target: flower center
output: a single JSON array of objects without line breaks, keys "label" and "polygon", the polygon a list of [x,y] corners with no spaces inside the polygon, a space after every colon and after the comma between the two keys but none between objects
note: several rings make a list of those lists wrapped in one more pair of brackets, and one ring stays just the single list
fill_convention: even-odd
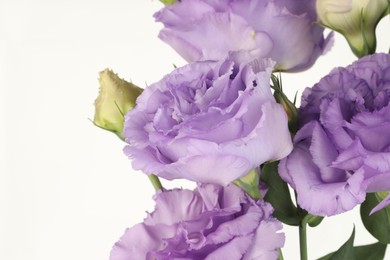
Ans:
[{"label": "flower center", "polygon": [[200,232],[192,232],[194,233],[190,233],[187,237],[187,241],[191,244],[197,244],[201,241],[203,236],[202,235]]}]

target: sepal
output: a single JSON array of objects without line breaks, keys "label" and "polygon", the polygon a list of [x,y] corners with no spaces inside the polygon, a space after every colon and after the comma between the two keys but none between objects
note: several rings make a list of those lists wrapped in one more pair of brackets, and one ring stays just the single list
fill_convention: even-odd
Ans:
[{"label": "sepal", "polygon": [[280,76],[279,78],[272,74],[271,76],[272,84],[272,89],[274,89],[274,97],[277,103],[281,104],[285,110],[288,117],[288,126],[291,134],[293,134],[293,135],[297,132],[298,128],[298,111],[295,105],[296,97],[296,95],[293,102],[288,99],[288,98],[283,92]]},{"label": "sepal", "polygon": [[242,177],[232,182],[234,184],[244,190],[252,199],[257,200],[261,199],[262,195],[260,194],[259,183],[259,173],[257,168],[253,169],[249,173]]}]

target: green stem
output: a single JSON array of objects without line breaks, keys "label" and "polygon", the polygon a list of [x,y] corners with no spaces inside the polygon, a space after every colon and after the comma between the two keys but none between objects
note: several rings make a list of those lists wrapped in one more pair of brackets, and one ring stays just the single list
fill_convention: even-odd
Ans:
[{"label": "green stem", "polygon": [[284,260],[283,254],[281,248],[279,248],[278,251],[279,252],[278,256],[278,260]]},{"label": "green stem", "polygon": [[299,227],[299,232],[300,250],[300,259],[302,260],[306,260],[308,259],[307,246],[307,232],[306,234],[307,219],[305,216],[301,221]]},{"label": "green stem", "polygon": [[153,186],[156,191],[161,190],[163,190],[163,188],[159,179],[156,175],[152,174],[150,174],[148,175],[150,182],[151,182]]}]

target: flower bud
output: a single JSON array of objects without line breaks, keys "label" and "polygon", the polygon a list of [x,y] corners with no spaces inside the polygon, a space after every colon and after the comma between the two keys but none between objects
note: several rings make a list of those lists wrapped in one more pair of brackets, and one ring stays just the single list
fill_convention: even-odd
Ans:
[{"label": "flower bud", "polygon": [[376,48],[376,41],[375,30],[378,23],[388,12],[389,4],[388,0],[317,0],[316,5],[318,16],[322,25],[340,33],[346,38],[354,54],[359,58],[366,55],[374,53]]},{"label": "flower bud", "polygon": [[298,128],[298,111],[293,102],[291,102],[283,92],[275,91],[274,94],[275,99],[278,103],[282,105],[286,112],[288,117],[288,124],[290,132],[290,133],[294,134],[297,132]]},{"label": "flower bud", "polygon": [[272,80],[273,84],[272,88],[274,89],[274,97],[277,103],[281,104],[283,107],[288,117],[288,125],[290,133],[293,135],[297,132],[298,128],[298,111],[295,105],[295,99],[292,103],[288,98],[283,92],[281,84],[281,79],[278,78],[274,75],[272,75]]},{"label": "flower bud", "polygon": [[175,0],[160,0],[160,2],[161,2],[165,5],[171,5],[175,3],[177,1]]},{"label": "flower bud", "polygon": [[106,69],[99,73],[100,92],[95,102],[95,114],[93,122],[95,125],[109,131],[113,132],[123,139],[121,134],[123,129],[124,117],[127,111],[133,108],[135,105],[136,98],[141,94],[143,90],[135,85],[119,78],[114,72],[108,69]]}]

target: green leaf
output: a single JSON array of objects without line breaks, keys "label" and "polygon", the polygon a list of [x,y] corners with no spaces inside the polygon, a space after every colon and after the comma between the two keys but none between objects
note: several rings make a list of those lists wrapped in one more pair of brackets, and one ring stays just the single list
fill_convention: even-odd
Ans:
[{"label": "green leaf", "polygon": [[378,243],[367,245],[355,247],[355,252],[356,260],[377,260],[384,259],[385,254],[387,246],[387,244],[383,244],[379,242]]},{"label": "green leaf", "polygon": [[353,231],[349,239],[335,252],[329,254],[325,256],[318,259],[319,260],[339,260],[356,259],[355,254],[356,254],[353,245],[355,234],[355,229],[353,229]]},{"label": "green leaf", "polygon": [[[354,260],[383,260],[386,252],[387,245],[379,242],[377,243],[367,245],[359,246],[353,248],[355,257]],[[328,260],[333,259],[332,257],[336,254],[333,252],[317,260]],[[345,258],[348,259],[350,258]]]},{"label": "green leaf", "polygon": [[279,220],[284,223],[289,225],[298,226],[301,219],[301,217],[298,212],[298,210],[291,199],[290,192],[286,183],[280,178],[277,170],[278,162],[272,162],[264,165],[261,172],[260,179],[268,186],[268,190],[264,200],[270,203],[274,207],[274,211],[273,215]]},{"label": "green leaf", "polygon": [[371,210],[383,199],[378,194],[374,193],[368,193],[366,196],[366,200],[361,204],[360,211],[361,217],[364,225],[367,230],[380,242],[384,244],[390,244],[390,207],[386,207],[382,209],[371,215],[370,214]]}]

